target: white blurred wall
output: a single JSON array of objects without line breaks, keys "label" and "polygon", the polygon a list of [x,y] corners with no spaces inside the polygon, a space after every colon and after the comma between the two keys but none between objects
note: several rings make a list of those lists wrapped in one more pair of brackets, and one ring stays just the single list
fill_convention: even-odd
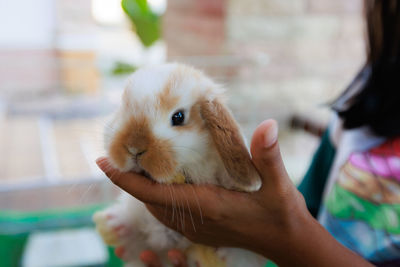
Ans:
[{"label": "white blurred wall", "polygon": [[22,49],[26,48],[30,49],[34,48],[41,49],[51,48],[53,46],[54,36],[54,23],[55,17],[54,0],[20,0],[16,1],[12,0],[0,0],[0,48],[11,49]]}]

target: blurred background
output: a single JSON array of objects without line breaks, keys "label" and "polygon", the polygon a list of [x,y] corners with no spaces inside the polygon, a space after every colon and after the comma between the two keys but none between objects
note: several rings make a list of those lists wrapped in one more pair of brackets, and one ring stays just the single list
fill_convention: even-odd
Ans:
[{"label": "blurred background", "polygon": [[297,183],[305,172],[322,130],[328,123],[330,114],[328,105],[348,84],[364,62],[364,35],[361,0],[160,0],[24,0],[18,1],[0,0],[0,253],[0,266],[99,266],[119,264],[104,246],[92,228],[90,217],[92,212],[111,202],[118,192],[97,168],[94,160],[105,153],[102,144],[102,130],[107,117],[117,106],[128,74],[143,65],[172,61],[187,63],[201,69],[227,88],[229,105],[249,140],[256,126],[265,118],[275,118],[279,121],[282,153],[291,178]]}]

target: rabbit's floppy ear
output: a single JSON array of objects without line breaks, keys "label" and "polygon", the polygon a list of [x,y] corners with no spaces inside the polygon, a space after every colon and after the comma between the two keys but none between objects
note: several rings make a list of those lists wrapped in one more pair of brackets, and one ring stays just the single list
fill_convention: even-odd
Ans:
[{"label": "rabbit's floppy ear", "polygon": [[219,154],[223,162],[225,168],[230,176],[234,181],[238,189],[246,191],[253,191],[258,190],[261,186],[261,180],[258,173],[253,164],[249,153],[237,124],[227,107],[218,99],[206,100],[201,101],[200,112],[206,127],[210,133]]}]

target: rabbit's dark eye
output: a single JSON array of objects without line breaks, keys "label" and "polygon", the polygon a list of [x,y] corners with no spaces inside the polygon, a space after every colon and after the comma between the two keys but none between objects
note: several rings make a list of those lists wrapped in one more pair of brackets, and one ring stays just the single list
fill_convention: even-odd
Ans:
[{"label": "rabbit's dark eye", "polygon": [[184,122],[185,116],[183,111],[177,111],[177,112],[173,114],[171,119],[172,125],[173,126],[179,126],[183,124]]}]

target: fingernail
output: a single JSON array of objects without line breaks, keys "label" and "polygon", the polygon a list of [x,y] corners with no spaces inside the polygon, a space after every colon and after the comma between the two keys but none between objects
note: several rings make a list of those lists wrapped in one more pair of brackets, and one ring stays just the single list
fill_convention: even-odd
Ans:
[{"label": "fingernail", "polygon": [[103,169],[105,166],[105,164],[104,164],[107,160],[107,158],[105,157],[101,157],[97,159],[96,160],[96,164],[97,164],[99,168],[103,170]]},{"label": "fingernail", "polygon": [[96,164],[98,164],[106,158],[104,157],[100,157],[95,160]]},{"label": "fingernail", "polygon": [[272,121],[270,126],[269,126],[264,134],[264,147],[267,148],[271,147],[277,140],[278,136],[278,127],[276,121]]}]

